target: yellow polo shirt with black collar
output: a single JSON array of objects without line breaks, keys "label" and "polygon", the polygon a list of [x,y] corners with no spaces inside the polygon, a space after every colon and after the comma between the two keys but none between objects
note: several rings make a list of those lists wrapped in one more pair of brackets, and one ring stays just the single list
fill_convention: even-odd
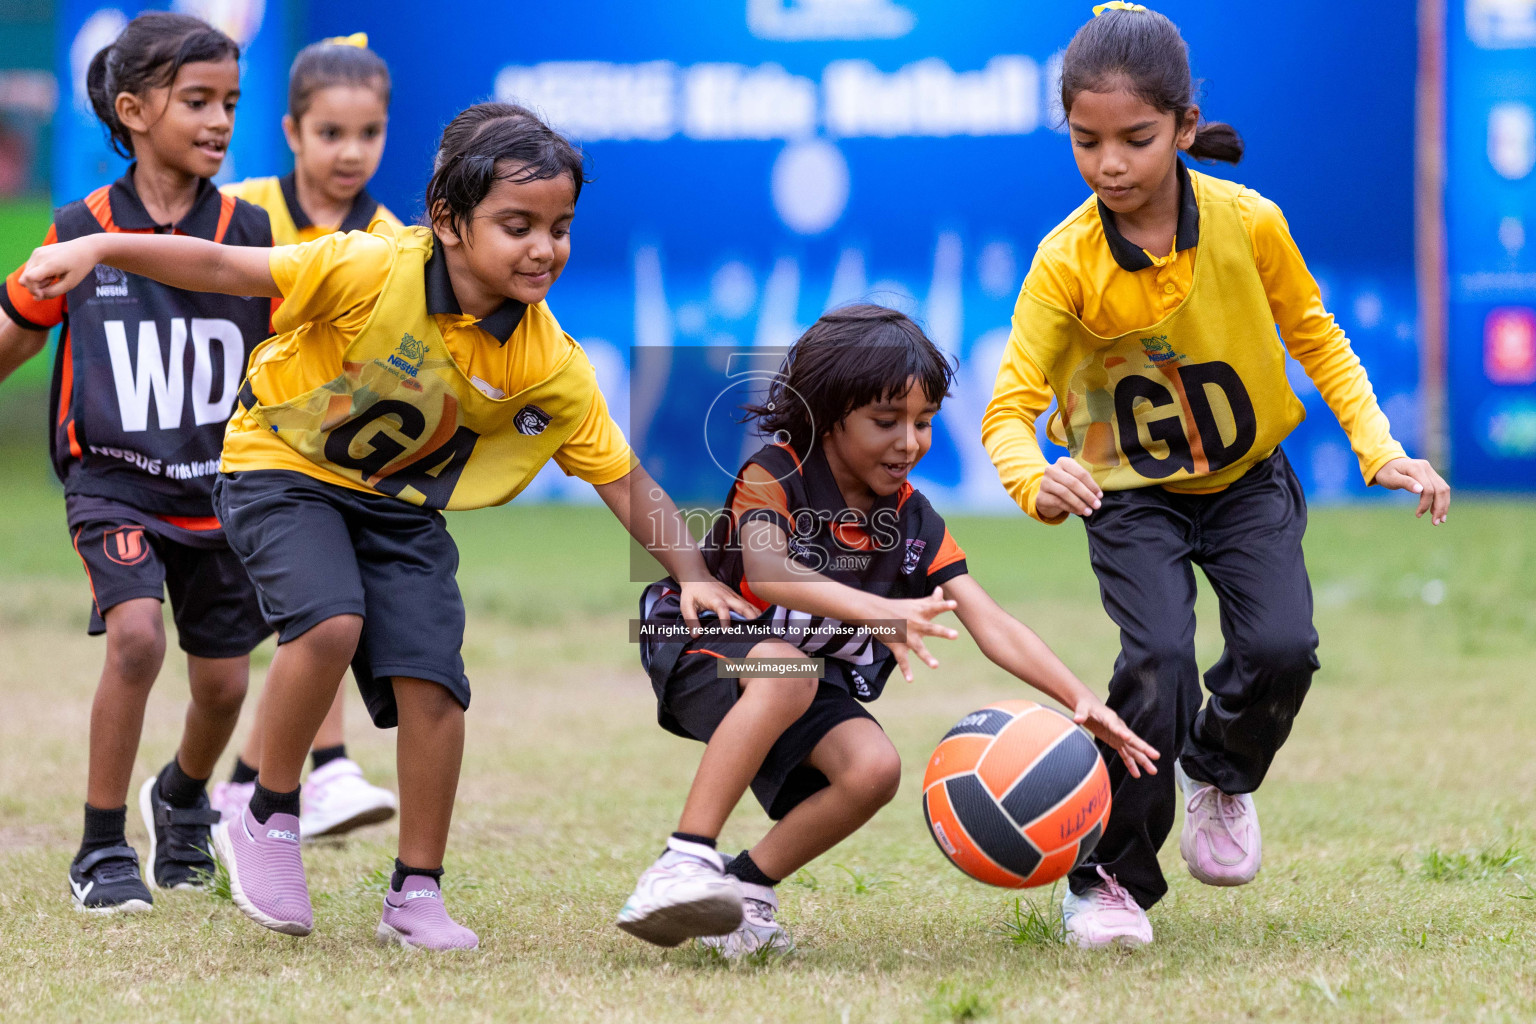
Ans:
[{"label": "yellow polo shirt with black collar", "polygon": [[[244,389],[260,407],[275,407],[304,396],[344,375],[343,354],[368,323],[389,277],[397,250],[381,226],[372,233],[333,233],[311,242],[272,248],[268,266],[284,300],[275,318],[284,332],[266,342],[254,355]],[[563,331],[544,301],[531,306],[509,299],[483,320],[462,313],[439,248],[435,246],[425,265],[423,301],[454,363],[477,389],[493,399],[516,394],[545,380],[570,358],[577,346]],[[237,405],[226,432],[221,467],[225,473],[255,470],[291,470],[339,487],[369,492],[372,488],[341,475],[306,457],[261,423],[245,401]],[[622,478],[638,463],[599,390],[595,389],[587,414],[551,457],[566,473],[598,486]]]},{"label": "yellow polo shirt with black collar", "polygon": [[253,178],[221,186],[221,192],[247,201],[267,211],[272,227],[273,245],[287,245],[308,242],[334,232],[366,231],[374,219],[381,219],[396,229],[403,226],[396,216],[363,189],[356,195],[348,212],[339,225],[315,225],[299,203],[294,173],[279,177]]},{"label": "yellow polo shirt with black collar", "polygon": [[[1155,325],[1178,313],[1192,289],[1200,239],[1202,195],[1232,197],[1272,319],[1288,354],[1299,362],[1348,435],[1367,485],[1386,462],[1406,455],[1393,437],[1366,375],[1345,334],[1328,311],[1277,205],[1250,189],[1189,171],[1179,162],[1180,208],[1175,238],[1163,257],[1133,245],[1117,228],[1112,212],[1093,196],[1044,238],[1032,262],[1015,309],[1012,333],[982,425],[982,440],[1009,494],[1030,516],[1040,519],[1034,505],[1048,464],[1037,440],[1035,423],[1058,395],[1029,335],[1041,305],[1074,317],[1087,332],[1112,338]],[[1259,383],[1277,393],[1261,397],[1296,403],[1282,375]],[[1226,485],[1203,486],[1199,475],[1163,486],[1183,492],[1210,492]]]}]

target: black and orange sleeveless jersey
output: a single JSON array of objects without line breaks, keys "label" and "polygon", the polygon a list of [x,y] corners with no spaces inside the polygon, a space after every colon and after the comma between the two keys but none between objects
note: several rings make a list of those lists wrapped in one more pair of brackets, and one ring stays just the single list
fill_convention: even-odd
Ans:
[{"label": "black and orange sleeveless jersey", "polygon": [[[271,300],[184,291],[102,265],[63,297],[37,302],[18,282],[19,270],[11,274],[0,294],[0,308],[22,328],[42,330],[63,324],[56,354],[50,405],[51,456],[67,495],[111,499],[158,516],[212,517],[211,496],[226,424],[237,397],[250,350],[270,334]],[[242,200],[223,195],[207,180],[201,181],[191,210],[174,226],[155,223],[135,190],[132,166],[123,178],[57,210],[44,245],[99,232],[176,233],[233,245],[270,247],[271,233],[266,212]]]},{"label": "black and orange sleeveless jersey", "polygon": [[[848,508],[819,444],[802,459],[790,447],[776,444],[759,449],[742,467],[702,547],[709,572],[763,611],[758,622],[770,622],[787,634],[785,638],[808,654],[843,661],[857,668],[851,674],[853,695],[864,702],[878,697],[895,662],[888,649],[865,633],[823,628],[837,625],[836,621],[768,604],[754,593],[746,576],[741,541],[741,526],[754,521],[770,521],[785,533],[791,560],[827,578],[868,593],[894,599],[922,598],[947,581],[968,572],[964,551],[954,542],[942,518],[921,493],[905,482],[895,494],[878,499],[868,514]],[[676,585],[669,580],[652,586],[642,604],[645,619]]]}]

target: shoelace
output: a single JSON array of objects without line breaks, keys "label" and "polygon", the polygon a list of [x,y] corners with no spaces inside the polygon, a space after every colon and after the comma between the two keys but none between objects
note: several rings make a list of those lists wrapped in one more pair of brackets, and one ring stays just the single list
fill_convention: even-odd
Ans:
[{"label": "shoelace", "polygon": [[1096,869],[1104,883],[1099,888],[1100,895],[1098,901],[1105,908],[1139,912],[1139,905],[1127,890],[1119,884],[1115,876],[1108,874],[1101,865]]},{"label": "shoelace", "polygon": [[1235,845],[1242,846],[1234,830],[1234,824],[1242,820],[1244,813],[1240,797],[1229,795],[1211,785],[1203,785],[1197,789],[1186,804],[1186,812],[1193,815],[1199,806],[1208,800],[1214,807],[1214,817],[1222,826]]}]

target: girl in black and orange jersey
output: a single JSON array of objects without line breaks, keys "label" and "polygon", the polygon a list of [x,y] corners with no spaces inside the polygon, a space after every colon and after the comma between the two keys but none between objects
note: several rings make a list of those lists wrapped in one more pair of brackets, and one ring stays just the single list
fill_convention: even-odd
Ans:
[{"label": "girl in black and orange jersey", "polygon": [[[359,33],[312,44],[300,51],[290,69],[287,115],[283,118],[283,130],[294,157],[294,171],[280,177],[254,178],[224,186],[222,191],[262,207],[269,214],[275,246],[303,243],[337,231],[365,231],[376,218],[398,229],[400,220],[368,194],[366,187],[383,157],[392,80],[386,62],[367,47],[366,35]],[[311,772],[302,791],[301,828],[307,838],[342,834],[364,825],[388,820],[397,810],[394,793],[365,781],[361,767],[347,756],[344,732],[345,688],[341,688],[313,743]],[[227,821],[238,817],[252,796],[260,762],[263,723],[259,714],[236,760],[231,778],[213,787],[211,802]]]},{"label": "girl in black and orange jersey", "polygon": [[[180,746],[163,771],[143,783],[138,799],[152,846],[147,878],[152,888],[198,887],[213,864],[206,852],[214,812],[204,787],[236,724],[247,683],[249,652],[269,633],[247,574],[227,543],[210,501],[225,428],[250,351],[269,332],[268,300],[207,295],[165,286],[140,275],[101,266],[65,294],[38,301],[11,275],[0,297],[0,379],[42,348],[48,328],[61,324],[51,405],[52,459],[65,488],[68,525],[92,587],[91,633],[107,635],[106,662],[92,708],[84,837],[69,872],[76,907],[97,912],[147,910],[153,902],[125,836],[126,797],[148,696],[166,654],[161,604],[169,590],[180,645],[187,655],[192,697]],[[272,244],[265,212],[218,192],[211,182],[225,155],[239,93],[238,48],[230,38],[193,17],[150,12],[133,20],[114,43],[94,56],[87,79],[92,103],[118,151],[135,161],[121,179],[57,210],[47,243],[94,235],[175,234],[221,243],[220,249]]]},{"label": "girl in black and orange jersey", "polygon": [[[1300,486],[1278,446],[1304,415],[1285,375],[1286,352],[1299,361],[1350,437],[1366,483],[1419,494],[1418,513],[1444,523],[1450,489],[1426,461],[1409,459],[1393,439],[1358,358],[1326,309],[1276,205],[1249,189],[1187,170],[1178,153],[1237,163],[1243,144],[1230,125],[1200,122],[1184,42],[1171,21],[1137,4],[1100,4],[1063,57],[1062,98],[1078,168],[1095,194],[1044,239],[1026,277],[993,398],[983,419],[983,440],[1006,487],[1025,512],[1047,524],[1083,516],[1106,611],[1121,629],[1122,649],[1110,685],[1109,705],[1150,742],[1177,755],[1176,772],[1135,779],[1111,762],[1112,815],[1091,860],[1074,872],[1062,910],[1071,940],[1084,946],[1149,943],[1153,935],[1145,913],[1168,889],[1156,857],[1175,816],[1175,776],[1188,811],[1179,846],[1193,876],[1210,885],[1237,885],[1251,881],[1261,866],[1261,837],[1252,798],[1290,729],[1317,666],[1311,595],[1301,545],[1307,513]],[[1193,645],[1196,564],[1201,566],[1220,600],[1225,653],[1204,677],[1211,696],[1204,709]],[[1072,454],[1047,466],[1034,425],[1054,397],[1060,405],[1049,429]]]},{"label": "girl in black and orange jersey", "polygon": [[[776,920],[775,884],[854,833],[895,794],[901,770],[897,752],[864,705],[878,698],[895,667],[910,681],[909,651],[937,667],[922,638],[957,634],[932,619],[953,609],[990,661],[1073,710],[1075,720],[1120,753],[1128,772],[1153,771],[1157,756],[1069,671],[1031,630],[999,607],[969,573],[966,558],[929,502],[906,478],[931,446],[933,420],[952,380],[952,366],[909,317],[884,307],[865,304],[825,314],[794,344],[762,404],[749,410],[763,435],[784,438],[759,450],[741,468],[705,545],[709,570],[753,603],[759,613],[753,624],[778,638],[727,636],[657,641],[641,648],[665,729],[707,744],[679,822],[660,858],[644,872],[617,919],[618,928],[666,947],[695,936],[728,957],[789,949],[790,938]],[[725,863],[714,847],[720,830],[748,787],[776,824],[755,846]],[[640,601],[644,620],[666,628],[678,624],[677,583],[668,578],[650,586]],[[744,673],[742,678],[721,678],[720,665],[740,659],[792,659],[781,675]],[[869,627],[905,622],[905,642],[878,642]],[[797,667],[811,657],[823,659],[820,674]]]},{"label": "girl in black and orange jersey", "polygon": [[683,614],[749,612],[752,606],[711,577],[675,506],[638,464],[598,389],[594,367],[543,301],[571,256],[571,222],[585,178],[581,154],[522,107],[491,102],[467,109],[445,128],[426,198],[431,225],[331,234],[301,245],[242,251],[181,238],[85,239],[36,250],[20,281],[40,298],[72,288],[98,264],[127,268],[191,289],[284,297],[274,319],[280,332],[257,350],[226,435],[215,502],[280,640],[263,692],[264,736],[259,780],[245,813],[213,830],[236,906],[266,928],[305,935],[315,925],[300,846],[299,777],[308,751],[349,665],[376,725],[399,728],[400,843],[376,938],[434,951],[476,947],[478,936],[448,916],[439,886],[459,775],[470,690],[461,656],[466,614],[455,576],[459,556],[440,510],[484,507],[511,501],[549,460],[589,482],[626,528],[679,580]]}]

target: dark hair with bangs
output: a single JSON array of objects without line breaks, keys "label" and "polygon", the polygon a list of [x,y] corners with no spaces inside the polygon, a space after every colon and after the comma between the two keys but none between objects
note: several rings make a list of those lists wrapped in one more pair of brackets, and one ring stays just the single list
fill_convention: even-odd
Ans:
[{"label": "dark hair with bangs", "polygon": [[956,367],[910,318],[895,309],[872,304],[858,304],[825,313],[794,344],[762,403],[746,407],[747,419],[754,420],[763,435],[787,437],[790,446],[804,456],[823,435],[861,406],[905,394],[913,379],[932,403],[939,404],[948,396]]},{"label": "dark hair with bangs", "polygon": [[471,221],[474,209],[487,197],[497,180],[524,183],[570,175],[576,199],[587,181],[584,155],[533,112],[517,104],[491,102],[474,105],[459,114],[444,130],[425,197],[428,221],[446,220],[455,233],[462,234],[464,226]]},{"label": "dark hair with bangs", "polygon": [[[1143,8],[1135,10],[1106,10],[1083,25],[1075,34],[1062,60],[1061,99],[1063,110],[1069,113],[1076,96],[1083,91],[1100,92],[1113,87],[1116,79],[1124,79],[1139,98],[1161,112],[1175,114],[1175,125],[1182,124],[1185,113],[1195,105],[1196,85],[1191,76],[1187,46],[1175,24],[1160,13]],[[1195,140],[1186,152],[1197,159],[1238,163],[1244,155],[1244,141],[1232,125],[1221,122],[1203,122],[1197,128]]]},{"label": "dark hair with bangs", "polygon": [[341,40],[326,40],[308,45],[299,52],[290,69],[288,93],[288,114],[297,124],[308,111],[315,92],[338,85],[358,86],[373,89],[379,96],[387,110],[392,95],[392,79],[387,65],[381,57],[369,48]]},{"label": "dark hair with bangs", "polygon": [[239,59],[240,48],[230,37],[199,19],[187,15],[156,11],[140,14],[129,22],[113,43],[94,54],[86,74],[87,93],[96,116],[106,127],[111,148],[126,159],[134,157],[132,134],[119,119],[115,105],[118,94],[141,95],[151,89],[171,86],[184,64]]}]

